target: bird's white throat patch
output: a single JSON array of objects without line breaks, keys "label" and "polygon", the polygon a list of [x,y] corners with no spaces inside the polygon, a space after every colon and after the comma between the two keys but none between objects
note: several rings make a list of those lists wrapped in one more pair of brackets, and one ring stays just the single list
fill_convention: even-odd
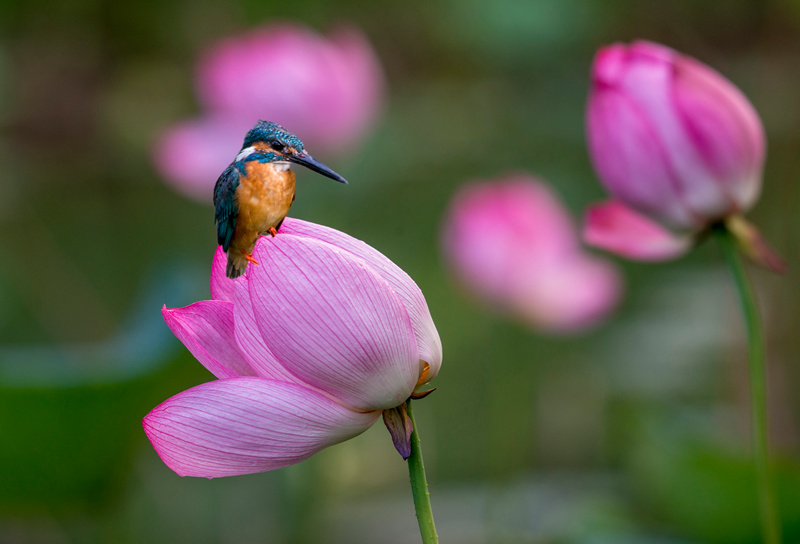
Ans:
[{"label": "bird's white throat patch", "polygon": [[269,164],[278,172],[289,170],[289,169],[291,165],[289,162],[282,161],[278,161],[280,162],[273,162]]},{"label": "bird's white throat patch", "polygon": [[239,154],[237,156],[235,160],[235,162],[241,161],[242,160],[252,154],[256,151],[255,147],[251,146],[241,150]]}]

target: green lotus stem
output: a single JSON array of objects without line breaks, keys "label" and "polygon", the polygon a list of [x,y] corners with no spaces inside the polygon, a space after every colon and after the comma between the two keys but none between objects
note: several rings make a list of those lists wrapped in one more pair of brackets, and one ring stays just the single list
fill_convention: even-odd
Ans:
[{"label": "green lotus stem", "polygon": [[424,466],[419,436],[411,405],[410,398],[406,405],[407,413],[413,425],[413,431],[411,437],[411,455],[407,460],[414,504],[423,544],[431,544],[438,543],[438,537],[435,526],[430,500],[430,496]]},{"label": "green lotus stem", "polygon": [[733,277],[738,293],[747,331],[752,433],[754,459],[756,470],[762,539],[765,544],[781,544],[781,534],[775,497],[773,489],[768,456],[768,434],[766,376],[764,357],[764,339],[755,294],[747,276],[734,237],[721,223],[713,228],[720,243],[725,259]]}]

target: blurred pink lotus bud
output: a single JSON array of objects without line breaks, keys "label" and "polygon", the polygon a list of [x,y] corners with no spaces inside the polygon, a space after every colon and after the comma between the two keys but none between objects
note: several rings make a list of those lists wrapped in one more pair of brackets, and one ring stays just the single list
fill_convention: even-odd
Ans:
[{"label": "blurred pink lotus bud", "polygon": [[342,151],[356,142],[364,133],[375,116],[381,101],[383,80],[380,64],[366,37],[354,27],[340,27],[324,37],[303,26],[284,23],[267,26],[242,37],[231,38],[218,44],[206,53],[199,63],[197,85],[201,100],[209,112],[238,113],[248,118],[250,124],[257,118],[268,119],[287,127],[302,138],[305,144],[315,149]]},{"label": "blurred pink lotus bud", "polygon": [[162,176],[180,193],[202,202],[212,203],[212,192],[215,181],[236,155],[249,128],[248,124],[226,117],[204,117],[176,123],[162,134],[153,154],[155,163]]},{"label": "blurred pink lotus bud", "polygon": [[739,89],[710,67],[659,44],[639,40],[631,45],[615,44],[600,50],[595,57],[587,114],[587,134],[591,158],[599,177],[614,199],[610,203],[594,207],[587,217],[586,238],[589,243],[634,259],[661,260],[673,258],[691,248],[693,236],[713,223],[742,214],[754,204],[760,194],[765,148],[764,130],[756,111]]},{"label": "blurred pink lotus bud", "polygon": [[184,194],[210,202],[213,185],[219,175],[235,156],[248,129],[259,119],[274,121],[286,127],[301,138],[306,146],[322,156],[345,153],[363,138],[375,119],[382,105],[384,80],[379,60],[364,34],[352,26],[338,27],[325,37],[300,24],[274,23],[240,36],[229,38],[213,46],[201,56],[197,69],[196,88],[205,114],[199,119],[178,124],[166,130],[155,147],[155,162],[162,175]]},{"label": "blurred pink lotus bud", "polygon": [[462,283],[492,305],[516,315],[537,328],[552,332],[566,332],[583,329],[598,322],[615,307],[621,292],[620,279],[615,269],[608,263],[585,253],[580,246],[575,228],[568,214],[553,193],[544,183],[524,174],[513,174],[491,182],[474,182],[463,187],[452,200],[443,228],[444,253],[452,269]]},{"label": "blurred pink lotus bud", "polygon": [[750,103],[738,89],[712,69],[661,45],[647,42],[637,42],[630,46],[616,44],[599,51],[594,62],[587,121],[589,147],[594,166],[607,189],[621,202],[673,229],[693,230],[732,214],[740,213],[750,208],[759,194],[765,150],[764,132],[758,116]]},{"label": "blurred pink lotus bud", "polygon": [[374,248],[339,231],[287,217],[278,236],[260,238],[253,255],[261,265],[248,266],[246,274],[234,280],[225,277],[226,254],[218,247],[211,269],[211,300],[198,302],[184,308],[161,310],[168,325],[194,356],[219,379],[178,393],[152,410],[144,419],[144,430],[162,460],[179,475],[218,477],[274,470],[302,461],[321,449],[359,435],[383,415],[398,450],[405,458],[410,454],[410,433],[397,409],[421,386],[437,375],[443,358],[440,340],[421,290],[405,272]]}]

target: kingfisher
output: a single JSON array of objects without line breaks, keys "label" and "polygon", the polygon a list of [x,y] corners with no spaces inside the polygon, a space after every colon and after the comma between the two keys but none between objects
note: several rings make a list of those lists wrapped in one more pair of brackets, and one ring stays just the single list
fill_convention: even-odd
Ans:
[{"label": "kingfisher", "polygon": [[290,168],[292,163],[301,165],[343,184],[348,184],[344,178],[306,152],[302,141],[292,133],[274,122],[260,120],[246,135],[242,148],[232,163],[225,169],[216,182],[213,196],[218,243],[227,253],[228,258],[226,270],[227,277],[236,278],[243,274],[248,262],[259,265],[252,255],[257,239],[264,234],[276,235],[295,198],[295,175]]}]

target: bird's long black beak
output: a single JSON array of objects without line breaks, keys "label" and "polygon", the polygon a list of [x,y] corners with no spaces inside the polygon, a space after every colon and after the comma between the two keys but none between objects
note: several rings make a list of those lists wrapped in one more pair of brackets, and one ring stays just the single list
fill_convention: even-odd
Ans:
[{"label": "bird's long black beak", "polygon": [[314,171],[341,183],[348,184],[348,183],[344,178],[321,162],[315,159],[309,154],[305,152],[301,154],[287,156],[287,160],[294,163],[304,166]]}]

